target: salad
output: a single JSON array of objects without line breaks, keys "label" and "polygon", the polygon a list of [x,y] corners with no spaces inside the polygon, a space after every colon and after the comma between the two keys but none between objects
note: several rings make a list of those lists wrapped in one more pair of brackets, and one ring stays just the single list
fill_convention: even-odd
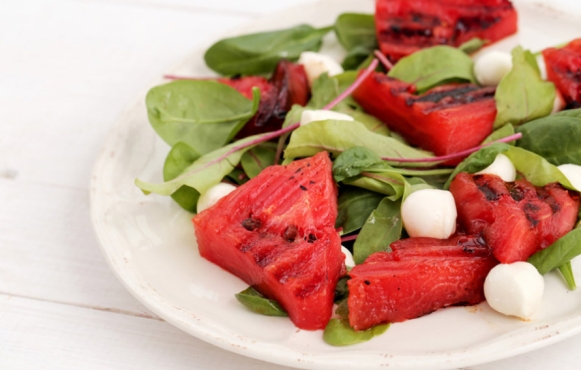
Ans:
[{"label": "salad", "polygon": [[[338,112],[349,115],[355,122],[333,119],[314,122],[298,127],[305,108],[293,104],[283,120],[278,113],[272,116],[281,120],[282,129],[235,140],[238,134],[257,113],[264,100],[255,88],[246,97],[231,86],[246,78],[238,77],[220,82],[204,80],[178,81],[152,89],[147,99],[150,121],[158,133],[173,146],[164,167],[165,184],[148,184],[138,180],[138,185],[144,190],[172,196],[184,208],[194,211],[199,199],[226,177],[232,182],[241,184],[257,176],[269,164],[314,155],[318,146],[340,148],[332,153],[335,161],[333,175],[343,188],[339,198],[339,215],[337,227],[342,228],[345,242],[357,236],[352,249],[357,262],[362,262],[375,250],[368,250],[374,238],[383,237],[376,224],[368,221],[383,212],[396,215],[386,218],[386,226],[401,214],[401,199],[416,190],[447,187],[446,181],[462,171],[475,173],[488,167],[500,153],[507,153],[519,172],[538,186],[557,181],[569,189],[575,188],[561,173],[532,152],[545,152],[548,148],[529,138],[541,130],[547,142],[559,141],[563,131],[542,129],[566,116],[578,121],[579,114],[575,111],[548,117],[554,104],[555,89],[542,80],[530,57],[531,53],[518,48],[513,51],[513,68],[502,80],[494,96],[498,110],[494,123],[497,130],[482,141],[515,140],[513,123],[522,125],[517,129],[523,137],[514,149],[507,145],[471,146],[468,150],[475,152],[455,168],[444,166],[434,168],[434,164],[447,164],[466,156],[454,157],[452,153],[433,154],[406,143],[397,133],[388,131],[377,119],[364,111],[360,103],[344,92],[357,81],[357,67],[374,74],[373,46],[354,52],[345,40],[341,42],[349,50],[343,66],[356,69],[333,76],[323,74],[312,80],[311,98],[307,104],[309,108],[333,107]],[[302,52],[318,48],[331,28],[316,29],[306,26],[299,26],[291,29],[225,40],[218,43],[209,51],[208,64],[217,71],[231,75],[256,75],[271,72],[283,56],[295,60]],[[471,73],[473,61],[460,48],[427,48],[397,62],[392,71],[403,80],[420,81],[426,85],[415,84],[418,91],[427,90],[450,81],[475,82]],[[341,32],[367,36],[362,40],[354,41],[354,45],[375,45],[373,15],[347,14],[339,17],[334,28],[341,40]],[[539,258],[545,272],[558,267],[564,272],[569,285],[573,286],[569,260],[578,254],[575,231],[560,239],[559,250],[569,258],[556,260],[550,254],[550,247]],[[233,63],[229,54],[238,44],[256,43],[258,49],[268,45],[257,62]],[[564,158],[570,158],[571,147],[560,147],[545,156],[557,165]],[[424,62],[434,58],[430,53],[445,53],[441,64],[434,67],[443,73],[435,75]],[[366,176],[372,169],[381,171],[389,181],[371,184]],[[402,235],[401,221],[391,240],[381,240],[386,247]],[[533,112],[512,109],[523,102],[539,108]],[[269,81],[257,78],[255,83],[269,83],[273,86],[280,82],[274,77]],[[341,332],[346,329],[334,321],[330,330]],[[514,89],[523,87],[529,94],[515,94]],[[293,74],[292,66],[284,67],[287,78]],[[379,168],[376,156],[390,167]],[[198,102],[204,102],[205,110],[197,109]],[[300,93],[293,94],[292,101],[300,100]],[[245,296],[257,296],[246,291]],[[294,40],[286,46],[283,41]],[[400,185],[393,186],[395,178]],[[273,44],[283,49],[273,49]]]}]

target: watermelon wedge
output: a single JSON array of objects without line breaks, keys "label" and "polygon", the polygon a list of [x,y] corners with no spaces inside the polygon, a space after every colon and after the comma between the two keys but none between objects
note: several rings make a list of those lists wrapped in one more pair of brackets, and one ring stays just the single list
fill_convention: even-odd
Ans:
[{"label": "watermelon wedge", "polygon": [[239,277],[268,298],[276,300],[287,311],[292,322],[299,328],[309,330],[324,329],[332,313],[334,290],[338,279],[345,273],[344,256],[341,250],[340,238],[334,227],[337,211],[337,189],[332,176],[332,164],[326,152],[321,152],[313,157],[293,162],[286,166],[272,166],[222,199],[217,204],[194,217],[193,222],[200,253],[205,258]]},{"label": "watermelon wedge", "polygon": [[399,322],[423,316],[441,308],[453,305],[474,305],[484,300],[483,285],[487,274],[497,263],[489,247],[477,236],[454,236],[446,240],[427,238],[410,238],[391,243],[392,252],[378,252],[370,256],[363,264],[355,266],[350,272],[348,305],[350,325],[356,330],[365,330],[377,324],[388,322]]}]

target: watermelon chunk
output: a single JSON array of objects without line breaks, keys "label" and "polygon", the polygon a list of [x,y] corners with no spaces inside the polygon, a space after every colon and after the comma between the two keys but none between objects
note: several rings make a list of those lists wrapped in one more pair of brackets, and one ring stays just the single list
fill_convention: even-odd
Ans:
[{"label": "watermelon chunk", "polygon": [[568,191],[558,184],[549,184],[542,188],[534,186],[526,180],[522,179],[512,183],[506,183],[494,175],[471,175],[467,173],[459,173],[449,187],[455,199],[460,225],[469,233],[481,233],[487,244],[491,247],[496,258],[503,263],[510,263],[527,260],[532,254],[548,246],[571,230],[575,224],[579,209],[579,197],[578,193]]},{"label": "watermelon chunk", "polygon": [[326,152],[321,152],[313,157],[293,162],[286,166],[271,166],[221,200],[217,204],[194,217],[193,222],[200,253],[205,258],[239,277],[268,298],[276,300],[287,311],[292,322],[301,329],[315,330],[324,328],[331,316],[336,283],[345,272],[344,257],[339,236],[334,227],[337,211],[337,190],[332,175],[332,164]]},{"label": "watermelon chunk", "polygon": [[[478,146],[492,131],[496,112],[494,97],[495,89],[490,87],[480,87],[470,84],[452,84],[434,88],[421,95],[415,95],[415,86],[395,79],[380,73],[373,73],[353,92],[353,97],[366,111],[387,124],[389,128],[401,134],[409,143],[430,151],[439,156],[455,153]],[[455,164],[462,159],[447,163]]]},{"label": "watermelon chunk", "polygon": [[348,305],[350,325],[356,330],[365,330],[377,324],[387,322],[399,322],[423,316],[441,308],[453,305],[474,305],[484,300],[483,286],[486,275],[498,263],[487,246],[476,236],[455,236],[447,240],[427,238],[409,238],[392,243],[393,252],[379,252],[371,255],[363,264],[355,266],[350,272]]},{"label": "watermelon chunk", "polygon": [[541,51],[547,67],[547,79],[554,83],[565,99],[568,108],[581,108],[581,38],[572,41],[563,48],[549,48]]},{"label": "watermelon chunk", "polygon": [[438,45],[458,46],[467,41],[476,37],[493,42],[515,33],[517,29],[517,13],[509,0],[444,0],[436,1],[414,0],[377,0],[376,5],[376,31],[381,51],[393,62],[422,48]]}]

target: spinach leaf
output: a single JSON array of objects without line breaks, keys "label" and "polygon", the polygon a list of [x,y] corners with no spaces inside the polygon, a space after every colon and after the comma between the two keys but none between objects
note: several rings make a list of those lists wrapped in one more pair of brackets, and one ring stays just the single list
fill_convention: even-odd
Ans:
[{"label": "spinach leaf", "polygon": [[335,226],[336,228],[343,227],[343,234],[348,234],[361,228],[365,223],[370,214],[377,207],[379,203],[384,197],[384,195],[371,191],[354,187],[348,186],[342,188],[341,192],[338,199],[338,214]]},{"label": "spinach leaf", "polygon": [[518,132],[522,133],[522,137],[517,143],[518,146],[535,153],[541,156],[554,165],[569,164],[574,164],[581,165],[581,117],[568,116],[564,115],[551,115],[546,117],[529,122],[519,127]]},{"label": "spinach leaf", "polygon": [[509,158],[514,165],[518,173],[525,178],[535,186],[544,186],[552,182],[558,182],[565,187],[569,189],[575,190],[572,185],[557,167],[551,164],[542,157],[534,153],[518,147],[510,147],[504,154]]},{"label": "spinach leaf", "polygon": [[[228,175],[239,163],[243,154],[248,150],[252,149],[254,145],[248,145],[261,137],[269,134],[267,133],[245,138],[202,156],[183,171],[181,175],[169,181],[159,184],[151,183],[136,179],[135,184],[146,194],[153,192],[162,195],[171,195],[181,187],[186,185],[195,189],[202,194],[206,192],[209,188],[220,182],[224,176]],[[242,149],[236,149],[242,147]]]},{"label": "spinach leaf", "polygon": [[[311,156],[320,151],[326,150],[336,155],[350,148],[358,146],[367,147],[381,157],[400,158],[419,158],[434,157],[431,153],[411,147],[400,142],[393,138],[377,134],[370,131],[362,124],[356,121],[352,122],[344,121],[327,120],[327,121],[312,122],[295,130],[292,134],[288,145],[285,151],[285,159]],[[406,163],[406,167],[417,166],[434,166],[430,163]]]},{"label": "spinach leaf", "polygon": [[529,258],[528,262],[534,265],[538,269],[539,273],[543,275],[556,268],[570,261],[575,257],[581,254],[581,229],[574,229],[548,247],[534,254]]},{"label": "spinach leaf", "polygon": [[370,166],[383,163],[382,159],[373,151],[365,147],[361,147],[353,147],[348,149],[339,155],[334,162],[333,167],[333,174],[336,181],[339,182],[347,178],[353,177],[358,175]]},{"label": "spinach leaf", "polygon": [[448,189],[451,182],[460,172],[476,173],[488,167],[495,159],[498,154],[506,152],[509,148],[509,144],[500,143],[496,143],[489,146],[485,147],[474,153],[473,153],[465,159],[458,165],[445,184],[443,189]]},{"label": "spinach leaf", "polygon": [[406,180],[402,175],[394,171],[386,170],[380,173],[374,172],[362,172],[360,176],[349,178],[344,180],[343,183],[351,186],[355,186],[386,195],[392,200],[397,200],[404,196],[406,189]]},{"label": "spinach leaf", "polygon": [[470,54],[475,52],[480,49],[485,45],[486,45],[488,41],[475,37],[465,42],[458,47],[458,49],[467,54]]},{"label": "spinach leaf", "polygon": [[571,261],[569,261],[564,264],[558,267],[566,282],[569,288],[569,290],[576,290],[576,284],[572,269]]},{"label": "spinach leaf", "polygon": [[395,241],[400,239],[402,231],[401,206],[401,200],[393,201],[388,198],[384,198],[379,204],[377,208],[373,211],[362,228],[355,242],[353,249],[353,254],[356,265],[364,262],[367,257],[373,253],[380,251],[390,251],[390,244]]},{"label": "spinach leaf", "polygon": [[[482,143],[482,145],[490,143],[515,134],[515,129],[513,125],[511,124],[507,124],[497,129],[488,136]],[[514,141],[509,143],[512,144],[510,145],[514,144]]]},{"label": "spinach leaf", "polygon": [[171,145],[181,141],[189,145],[198,152],[204,154],[221,147],[233,138],[243,126],[257,111],[260,98],[260,94],[258,88],[253,91],[253,101],[248,100],[236,90],[229,86],[214,81],[202,80],[178,80],[152,88],[147,94],[146,101],[149,120],[153,128],[164,141]]},{"label": "spinach leaf", "polygon": [[495,98],[497,109],[497,115],[493,126],[497,128],[509,123],[517,126],[525,122],[538,118],[546,116],[551,113],[556,92],[554,84],[542,80],[535,58],[530,52],[519,46],[512,50],[512,60],[513,66],[510,72],[506,74],[500,82],[495,93]]},{"label": "spinach leaf", "polygon": [[318,51],[322,44],[322,39],[333,27],[328,27],[317,29],[307,25],[299,25],[288,29],[250,34],[220,40],[209,48],[204,55],[205,63],[213,70],[224,75],[251,75],[268,74],[272,72],[278,62],[282,59],[296,60],[303,51]]},{"label": "spinach leaf", "polygon": [[419,93],[441,84],[453,82],[470,82],[475,83],[475,78],[473,74],[473,60],[461,50],[447,46],[436,46],[421,50],[401,59],[389,72],[388,76],[396,78],[415,85]]},{"label": "spinach leaf", "polygon": [[336,21],[334,26],[335,32],[340,43],[348,53],[342,64],[344,69],[354,69],[362,63],[377,47],[375,23],[374,15],[370,14],[348,13],[344,13],[339,16]]},{"label": "spinach leaf", "polygon": [[[188,145],[181,142],[179,142],[174,145],[166,158],[163,169],[163,175],[164,181],[170,181],[177,177],[196,160],[200,157],[200,154],[198,153]],[[195,213],[200,192],[188,186],[184,185],[171,195],[175,202],[179,204],[181,207],[190,212]]]},{"label": "spinach leaf", "polygon": [[329,322],[326,327],[323,334],[323,338],[326,343],[335,346],[346,346],[360,343],[368,341],[374,337],[383,334],[389,328],[389,324],[381,324],[364,331],[356,331],[349,326],[349,320],[342,320],[333,318]]},{"label": "spinach leaf", "polygon": [[242,167],[249,178],[254,178],[263,170],[267,167],[274,164],[274,159],[276,152],[276,144],[270,143],[264,143],[244,153],[241,159],[241,163]]},{"label": "spinach leaf", "polygon": [[289,315],[287,313],[276,301],[265,298],[257,291],[252,287],[250,287],[245,290],[235,295],[236,299],[241,303],[252,311],[259,314],[268,316],[272,316],[285,317]]}]

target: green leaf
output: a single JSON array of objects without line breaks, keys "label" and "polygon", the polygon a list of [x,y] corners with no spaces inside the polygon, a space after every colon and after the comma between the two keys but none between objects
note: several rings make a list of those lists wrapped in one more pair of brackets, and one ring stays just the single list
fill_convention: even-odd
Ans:
[{"label": "green leaf", "polygon": [[487,44],[488,41],[475,37],[465,42],[458,47],[458,49],[467,54],[470,54],[475,52],[482,48],[483,46]]},{"label": "green leaf", "polygon": [[360,176],[358,176],[344,180],[345,184],[359,187],[386,195],[388,195],[391,200],[397,200],[404,196],[407,184],[405,178],[397,172],[390,169],[387,169],[383,171],[370,171],[362,172]]},{"label": "green leaf", "polygon": [[274,164],[274,159],[276,152],[276,145],[271,143],[266,143],[258,146],[244,153],[241,159],[241,164],[245,172],[249,178],[254,178],[263,170],[267,167]]},{"label": "green leaf", "polygon": [[495,99],[497,107],[497,115],[494,124],[494,129],[509,123],[517,126],[525,122],[548,115],[552,110],[556,92],[554,84],[542,80],[535,58],[528,50],[525,51],[522,47],[518,46],[512,50],[512,60],[513,66],[510,72],[505,75],[498,85],[495,95]]},{"label": "green leaf", "polygon": [[256,113],[260,99],[259,90],[255,88],[253,102],[247,99],[232,87],[214,81],[202,80],[179,80],[152,88],[148,93],[146,99],[149,121],[154,129],[162,139],[172,146],[180,141],[189,145],[198,152],[204,154],[221,147],[233,138],[248,120]]},{"label": "green leaf", "polygon": [[517,172],[533,184],[533,185],[541,187],[553,182],[558,182],[565,187],[569,189],[575,190],[573,186],[557,167],[551,164],[542,157],[534,153],[521,148],[511,146],[504,154],[509,158],[516,168]]},{"label": "green leaf", "polygon": [[522,138],[517,142],[517,146],[538,154],[554,165],[569,164],[574,164],[581,165],[581,117],[568,116],[564,115],[552,115],[529,122],[519,127],[518,132],[522,133]]},{"label": "green leaf", "polygon": [[569,288],[569,290],[576,290],[576,284],[574,275],[572,269],[571,261],[569,261],[564,264],[558,267],[564,278]]},{"label": "green leaf", "polygon": [[[170,181],[177,177],[196,160],[201,156],[201,155],[188,145],[181,142],[179,142],[174,145],[166,158],[163,169],[163,175],[164,181]],[[171,196],[181,207],[190,212],[195,213],[200,193],[191,187],[186,186],[182,186],[175,192]]]},{"label": "green leaf", "polygon": [[318,51],[322,44],[322,39],[333,27],[329,27],[317,29],[307,25],[300,25],[287,29],[249,34],[220,40],[209,48],[204,55],[205,61],[209,68],[223,75],[253,75],[268,74],[272,72],[277,64],[281,59],[296,60],[303,51]]},{"label": "green leaf", "polygon": [[276,301],[264,298],[261,294],[252,287],[250,287],[245,290],[235,295],[236,299],[241,303],[252,311],[259,314],[268,316],[272,316],[285,317],[289,315],[287,313]]},{"label": "green leaf", "polygon": [[377,207],[379,203],[384,197],[384,195],[371,191],[349,186],[341,187],[341,192],[338,199],[338,214],[335,226],[336,228],[343,227],[343,234],[348,234],[361,228],[365,223],[370,214]]},{"label": "green leaf", "polygon": [[418,93],[422,93],[431,88],[445,83],[456,82],[470,82],[475,83],[475,79],[473,73],[473,60],[461,50],[447,46],[435,46],[421,50],[401,59],[389,72],[388,76],[416,85]]},{"label": "green leaf", "polygon": [[338,39],[340,43],[347,51],[347,55],[342,64],[344,69],[356,69],[377,47],[376,32],[374,15],[370,14],[348,13],[340,15],[337,19],[334,28]]},{"label": "green leaf", "polygon": [[353,147],[348,149],[339,155],[334,162],[333,167],[333,176],[337,182],[343,181],[344,179],[356,176],[371,166],[377,164],[383,164],[382,159],[373,151],[365,147]]},{"label": "green leaf", "polygon": [[581,254],[581,229],[574,229],[548,247],[534,254],[529,258],[528,262],[532,264],[536,267],[540,274],[544,275],[550,271],[561,266],[570,261],[577,256]]},{"label": "green leaf", "polygon": [[[509,124],[507,124],[497,129],[485,139],[482,143],[482,145],[490,143],[512,135],[515,134],[515,129],[513,125]],[[511,144],[515,143],[514,142],[514,141],[510,143]]]},{"label": "green leaf", "polygon": [[[243,154],[254,146],[256,146],[251,144],[258,139],[268,134],[264,134],[251,136],[230,144],[212,152],[204,155],[197,160],[183,171],[181,175],[169,181],[159,184],[151,183],[136,179],[135,183],[144,193],[148,194],[152,192],[162,195],[171,195],[181,187],[185,185],[195,189],[203,195],[208,189],[221,181],[223,177],[229,174],[239,163]],[[238,147],[243,149],[236,150]]]},{"label": "green leaf", "polygon": [[391,243],[401,238],[402,229],[401,208],[401,200],[393,201],[388,198],[384,198],[379,204],[377,208],[373,211],[362,228],[355,242],[353,249],[353,254],[356,265],[364,262],[368,256],[376,252],[383,251],[389,251]]},{"label": "green leaf", "polygon": [[[350,148],[358,146],[367,147],[381,157],[398,158],[420,158],[433,157],[432,153],[417,149],[404,144],[393,138],[377,134],[370,131],[362,124],[356,121],[352,122],[344,121],[327,120],[327,121],[312,122],[295,130],[292,134],[288,145],[285,151],[285,158],[290,159],[311,156],[321,151],[329,151],[335,156]],[[406,167],[417,166],[434,166],[430,163],[406,163]]]},{"label": "green leaf", "polygon": [[323,334],[323,338],[326,343],[335,346],[346,346],[360,343],[368,341],[374,337],[383,334],[389,328],[389,324],[383,324],[377,325],[367,330],[357,332],[349,326],[348,320],[332,319],[328,322]]}]

